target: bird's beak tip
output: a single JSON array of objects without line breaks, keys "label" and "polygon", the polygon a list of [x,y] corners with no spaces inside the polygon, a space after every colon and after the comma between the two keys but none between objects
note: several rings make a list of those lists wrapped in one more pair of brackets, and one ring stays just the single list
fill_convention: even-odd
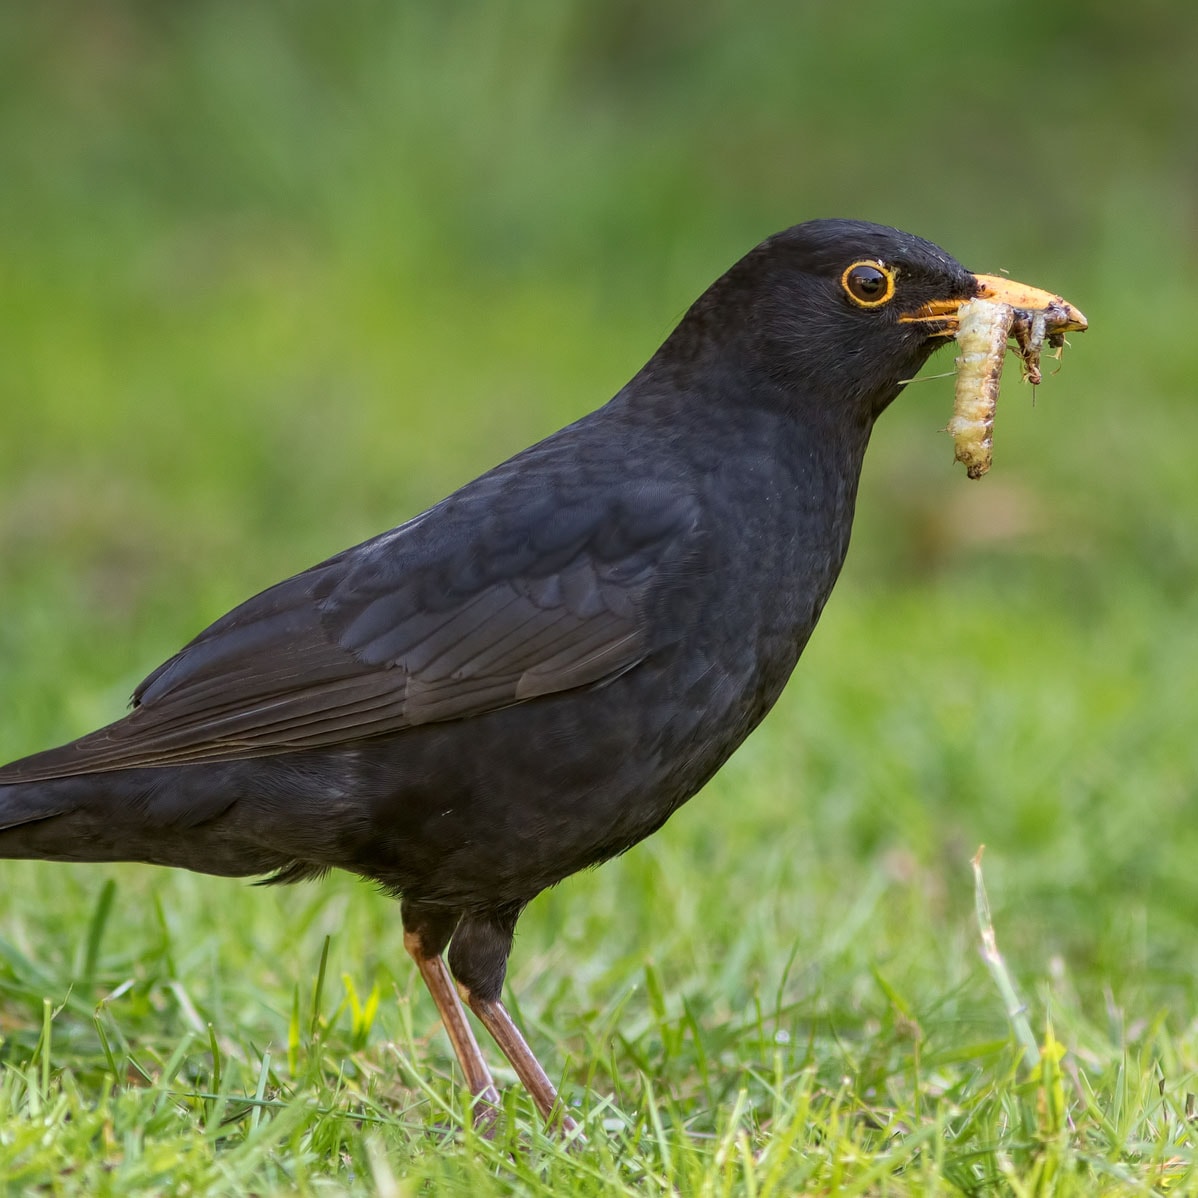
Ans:
[{"label": "bird's beak tip", "polygon": [[1082,312],[1059,295],[1000,276],[979,274],[975,276],[978,285],[977,298],[1005,303],[1016,309],[1035,312],[1048,312],[1053,318],[1052,323],[1055,331],[1063,332],[1086,331],[1089,322]]}]

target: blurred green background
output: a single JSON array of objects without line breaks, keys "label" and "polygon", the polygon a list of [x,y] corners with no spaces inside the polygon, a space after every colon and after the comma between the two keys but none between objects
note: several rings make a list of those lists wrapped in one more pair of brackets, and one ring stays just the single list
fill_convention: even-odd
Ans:
[{"label": "blurred green background", "polygon": [[[514,973],[534,1006],[554,990],[540,965],[571,969],[574,988],[604,983],[585,963],[655,955],[676,985],[700,992],[707,956],[731,952],[750,913],[770,933],[724,963],[741,981],[817,1003],[820,979],[820,928],[843,929],[832,953],[852,958],[836,1003],[851,1010],[875,965],[935,1004],[964,984],[1001,1028],[1001,1010],[975,960],[968,858],[984,840],[1000,937],[1031,987],[1063,970],[1077,981],[1082,1008],[1103,1012],[1106,987],[1135,1013],[1191,1010],[1198,895],[1196,791],[1198,328],[1198,10],[1187,0],[1052,6],[1035,3],[585,3],[146,3],[3,5],[0,32],[0,758],[16,757],[116,718],[137,679],[230,605],[279,578],[409,516],[497,461],[603,401],[633,373],[712,278],[767,234],[810,216],[861,216],[924,234],[972,266],[1063,292],[1092,322],[1034,398],[1009,371],[989,478],[968,483],[945,435],[952,380],[918,382],[880,422],[869,454],[850,564],[792,686],[760,735],[651,845],[538,901],[523,924]],[[394,909],[352,881],[286,894],[175,874],[0,864],[0,936],[25,937],[50,959],[104,875],[122,880],[115,945],[140,953],[137,896],[156,895],[185,936],[226,903],[263,959],[304,976],[325,930],[347,927],[344,903],[288,940],[284,915],[339,894],[372,911],[371,957],[404,976]]]}]

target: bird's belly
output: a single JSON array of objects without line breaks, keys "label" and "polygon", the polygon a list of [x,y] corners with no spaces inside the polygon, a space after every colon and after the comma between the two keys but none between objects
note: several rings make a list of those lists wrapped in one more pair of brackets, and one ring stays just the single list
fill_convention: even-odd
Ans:
[{"label": "bird's belly", "polygon": [[462,722],[420,728],[358,750],[359,787],[365,806],[360,838],[351,847],[355,868],[416,899],[470,907],[525,900],[564,877],[625,850],[656,829],[712,776],[767,711],[785,679],[762,681],[750,660],[731,664],[680,651],[646,663],[604,687],[537,700]]}]

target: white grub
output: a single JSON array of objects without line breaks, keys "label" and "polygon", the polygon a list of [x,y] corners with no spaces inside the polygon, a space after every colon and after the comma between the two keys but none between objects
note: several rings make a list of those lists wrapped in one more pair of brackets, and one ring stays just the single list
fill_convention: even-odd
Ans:
[{"label": "white grub", "polygon": [[[973,300],[961,306],[958,312],[958,328],[955,336],[961,351],[956,360],[956,378],[953,416],[947,428],[953,437],[956,459],[964,464],[970,479],[980,478],[990,469],[992,458],[992,438],[998,392],[1007,345],[1016,311],[1008,304],[984,300]],[[1033,332],[1029,327],[1029,346]]]}]

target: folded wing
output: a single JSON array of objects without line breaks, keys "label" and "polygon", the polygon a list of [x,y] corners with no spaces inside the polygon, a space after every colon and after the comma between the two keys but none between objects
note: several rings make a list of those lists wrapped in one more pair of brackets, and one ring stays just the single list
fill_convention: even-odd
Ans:
[{"label": "folded wing", "polygon": [[531,494],[511,493],[500,476],[460,492],[418,518],[263,592],[216,622],[137,687],[132,713],[107,728],[0,770],[0,784],[136,767],[249,757],[352,742],[431,722],[469,717],[541,696],[602,683],[635,666],[653,646],[650,612],[663,590],[683,577],[695,560],[699,539],[697,500],[665,485],[633,483],[600,496],[564,481]]}]

